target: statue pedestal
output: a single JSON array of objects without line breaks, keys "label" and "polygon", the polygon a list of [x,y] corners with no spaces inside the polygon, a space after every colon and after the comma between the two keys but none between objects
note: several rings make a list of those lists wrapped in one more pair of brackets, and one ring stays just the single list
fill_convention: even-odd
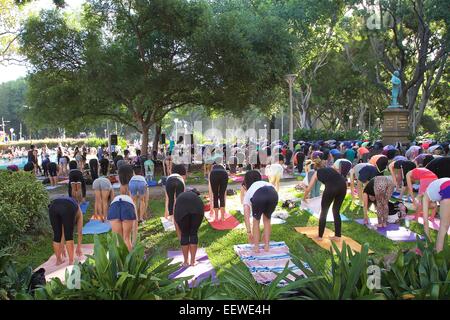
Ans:
[{"label": "statue pedestal", "polygon": [[383,111],[383,115],[384,119],[383,124],[382,140],[384,145],[388,145],[389,144],[394,145],[398,142],[403,143],[408,143],[409,141],[408,137],[410,133],[408,117],[409,117],[409,111],[400,107],[389,107]]}]

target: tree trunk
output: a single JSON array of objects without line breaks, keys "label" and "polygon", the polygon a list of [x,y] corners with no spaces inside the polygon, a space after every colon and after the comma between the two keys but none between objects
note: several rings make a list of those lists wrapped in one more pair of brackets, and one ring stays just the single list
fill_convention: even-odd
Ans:
[{"label": "tree trunk", "polygon": [[148,152],[149,136],[148,138],[150,126],[148,125],[143,125],[142,128],[142,136],[141,155],[144,156],[148,156]]},{"label": "tree trunk", "polygon": [[155,135],[153,141],[153,145],[152,149],[153,151],[158,150],[158,145],[160,140],[161,130],[162,132],[161,123],[157,123],[156,125],[155,123]]}]

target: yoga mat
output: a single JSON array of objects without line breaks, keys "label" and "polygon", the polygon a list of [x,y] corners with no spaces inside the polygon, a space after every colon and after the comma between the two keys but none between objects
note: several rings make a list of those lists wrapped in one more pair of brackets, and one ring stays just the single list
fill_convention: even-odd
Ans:
[{"label": "yoga mat", "polygon": [[46,190],[53,190],[61,186],[59,185],[55,185],[57,186],[45,186]]},{"label": "yoga mat", "polygon": [[412,203],[411,197],[407,195],[404,195],[402,200],[401,198],[400,200],[400,193],[398,192],[393,192],[392,197],[399,200],[406,202]]},{"label": "yoga mat", "polygon": [[148,181],[147,183],[148,187],[154,187],[158,185],[157,181]]},{"label": "yoga mat", "polygon": [[[188,281],[190,287],[194,287],[198,285],[201,281],[212,277],[212,281],[216,281],[216,273],[213,266],[210,261],[206,252],[204,248],[198,248],[196,256],[197,265],[193,266],[184,267],[180,267],[180,269],[170,275],[169,274],[169,279],[174,279],[191,276],[195,276]],[[183,263],[184,259],[181,251],[168,251],[167,256],[169,259],[173,259],[171,264],[178,263]]]},{"label": "yoga mat", "polygon": [[[68,264],[68,256],[65,257],[65,262],[60,265],[56,266],[56,256],[52,255],[47,261],[35,269],[35,271],[41,268],[45,268],[45,275],[47,282],[52,278],[57,278],[61,279],[61,281],[65,282],[65,272],[67,268],[70,274],[73,266]],[[93,255],[94,249],[94,244],[82,244],[82,251],[83,255],[79,258],[75,256],[75,260],[77,260],[82,263],[87,260],[87,255]],[[75,252],[77,246],[75,244]]]},{"label": "yoga mat", "polygon": [[[334,236],[334,232],[326,227],[322,239],[323,240],[319,241],[315,238],[318,236],[318,225],[313,227],[296,227],[295,229],[296,231],[305,235],[312,240],[318,245],[324,249],[329,250],[332,248],[332,243],[333,241],[341,252],[344,241],[354,252],[360,252],[362,247],[359,243],[352,239],[346,236],[341,235],[341,240],[339,241],[329,239],[329,237]],[[369,249],[369,253],[373,253],[373,251]]]},{"label": "yoga mat", "polygon": [[86,214],[89,204],[89,201],[86,201],[84,202],[79,205],[81,210],[83,214]]},{"label": "yoga mat", "polygon": [[[319,219],[321,210],[321,203],[322,197],[320,196],[321,197],[317,197],[309,199],[307,204],[304,200],[301,203],[300,207],[303,211],[304,210],[312,215],[316,218]],[[332,211],[332,205],[331,205],[328,212],[326,221],[328,222],[332,222],[335,220],[334,219]],[[345,216],[346,215],[341,214],[340,213],[341,221],[345,222],[350,220]]]},{"label": "yoga mat", "polygon": [[176,231],[175,226],[173,222],[169,220],[164,217],[161,217],[160,219],[162,224],[165,231]]},{"label": "yoga mat", "polygon": [[[244,181],[244,177],[246,176],[242,175],[232,175],[228,178],[230,179],[234,182],[236,183],[240,183]],[[268,177],[266,175],[262,175],[262,180],[268,180]]]},{"label": "yoga mat", "polygon": [[[225,214],[225,219],[223,222],[222,220],[216,221],[214,219],[214,215],[210,216],[210,212],[205,212],[205,217],[210,224],[212,228],[216,229],[217,230],[229,230],[233,229],[239,225],[240,223],[235,217],[227,212]],[[220,218],[220,212],[219,214],[219,218]]]},{"label": "yoga mat", "polygon": [[111,229],[111,225],[109,221],[101,222],[101,220],[97,220],[91,219],[91,220],[87,222],[84,226],[82,230],[82,234],[84,235],[91,234],[97,234],[106,233],[110,231]]},{"label": "yoga mat", "polygon": [[[272,215],[271,220],[271,225],[283,224],[287,222],[285,220],[278,217]],[[242,223],[241,223],[235,228],[238,229],[246,229],[245,222]],[[252,229],[253,227],[253,220],[251,217],[250,221],[250,225]],[[260,227],[261,229],[264,225],[262,221],[260,221]]]},{"label": "yoga mat", "polygon": [[[433,219],[435,220],[429,220],[428,224],[430,228],[434,230],[439,231],[440,227],[440,220],[437,218]],[[424,225],[424,221],[423,217],[418,217],[418,220],[415,220],[415,216],[413,215],[407,215],[405,218],[405,220],[409,220],[414,221],[423,225]],[[448,235],[450,235],[450,228],[447,232]]]},{"label": "yoga mat", "polygon": [[300,173],[300,175],[297,171],[296,173],[295,171],[294,176],[298,177],[298,176],[302,177],[306,177],[306,173],[304,172]]},{"label": "yoga mat", "polygon": [[[275,242],[271,241],[269,244],[269,252],[264,251],[264,244],[259,244],[260,250],[258,254],[253,251],[254,245],[250,244],[246,244],[234,245],[234,251],[239,256],[243,263],[247,266],[255,281],[261,284],[270,284],[278,275],[274,272],[281,273],[287,264],[290,270],[296,274],[306,276],[297,266],[292,263],[288,246],[283,242]],[[293,276],[289,274],[288,278],[294,280]],[[285,285],[287,281],[283,281],[279,284]]]},{"label": "yoga mat", "polygon": [[69,183],[69,179],[64,180],[60,181],[59,180],[58,184],[68,184]]},{"label": "yoga mat", "polygon": [[119,189],[120,187],[120,183],[118,182],[112,184],[113,189]]},{"label": "yoga mat", "polygon": [[[369,225],[366,227],[375,231],[381,235],[393,241],[410,242],[416,241],[416,236],[417,234],[406,228],[395,224],[388,224],[388,226],[384,228],[376,228],[375,226],[378,222],[377,218],[369,218]],[[360,224],[364,225],[364,219],[356,219],[355,221]],[[423,238],[421,235],[420,237],[422,240]]]}]

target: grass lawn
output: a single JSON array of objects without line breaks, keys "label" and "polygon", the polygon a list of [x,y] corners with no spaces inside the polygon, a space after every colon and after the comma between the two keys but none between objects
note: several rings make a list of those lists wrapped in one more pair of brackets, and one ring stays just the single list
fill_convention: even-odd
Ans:
[{"label": "grass lawn", "polygon": [[[199,231],[199,247],[205,248],[212,263],[215,268],[220,279],[224,269],[228,268],[232,265],[237,265],[242,268],[246,268],[233,250],[233,245],[247,242],[246,229],[238,229],[222,231],[214,230],[204,218]],[[303,245],[317,259],[325,264],[330,264],[330,253],[316,245],[312,240],[294,230],[294,227],[303,226],[318,226],[318,221],[313,216],[306,212],[295,208],[290,211],[290,215],[285,224],[273,225],[272,230],[271,241],[285,241],[289,247],[291,254],[299,255],[299,244]],[[146,248],[158,258],[164,258],[168,250],[179,249],[179,244],[175,232],[165,232],[159,218],[164,215],[164,199],[151,199],[150,204],[151,218],[141,225],[139,235]],[[415,242],[394,242],[365,227],[353,221],[342,222],[342,234],[350,237],[362,244],[367,242],[374,252],[373,257],[380,260],[385,256],[396,252],[400,249],[410,249],[415,247]],[[16,251],[16,258],[20,266],[30,265],[34,268],[46,261],[52,253],[51,237],[53,236],[49,233],[43,235],[30,237],[24,240],[24,244]],[[363,214],[362,208],[351,203],[349,195],[345,200],[341,212],[351,219],[362,218]],[[94,200],[88,198],[90,204],[87,212],[84,217],[85,224],[93,214]],[[422,225],[411,221],[410,229],[419,234],[424,234]],[[93,243],[93,235],[83,236],[83,243]],[[236,211],[230,212],[241,222],[243,222],[243,215]],[[334,223],[327,223],[327,228],[334,230]],[[437,232],[431,230],[432,237],[436,238]],[[105,239],[105,233],[99,237]],[[292,188],[293,193],[297,192]],[[371,216],[376,217],[372,212]]]}]

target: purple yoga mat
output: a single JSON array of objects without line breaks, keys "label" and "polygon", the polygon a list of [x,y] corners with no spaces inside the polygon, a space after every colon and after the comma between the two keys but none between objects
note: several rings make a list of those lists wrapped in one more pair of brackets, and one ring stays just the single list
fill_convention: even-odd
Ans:
[{"label": "purple yoga mat", "polygon": [[[395,224],[388,224],[388,226],[384,228],[377,228],[375,226],[378,222],[377,218],[370,218],[368,227],[374,230],[381,235],[393,241],[411,242],[416,241],[416,236],[417,234],[406,228]],[[355,221],[360,224],[364,224],[364,219],[356,219]],[[423,238],[421,235],[420,237],[422,240]]]},{"label": "purple yoga mat", "polygon": [[[173,273],[169,277],[170,279],[194,276],[193,278],[189,280],[189,286],[193,287],[197,286],[200,282],[204,280],[212,277],[213,282],[217,279],[215,270],[210,261],[207,254],[203,248],[198,248],[196,256],[196,260],[198,264],[192,267],[180,267],[180,269]],[[183,256],[181,251],[168,251],[167,255],[169,259],[174,259],[172,263],[181,263],[184,261]]]}]

